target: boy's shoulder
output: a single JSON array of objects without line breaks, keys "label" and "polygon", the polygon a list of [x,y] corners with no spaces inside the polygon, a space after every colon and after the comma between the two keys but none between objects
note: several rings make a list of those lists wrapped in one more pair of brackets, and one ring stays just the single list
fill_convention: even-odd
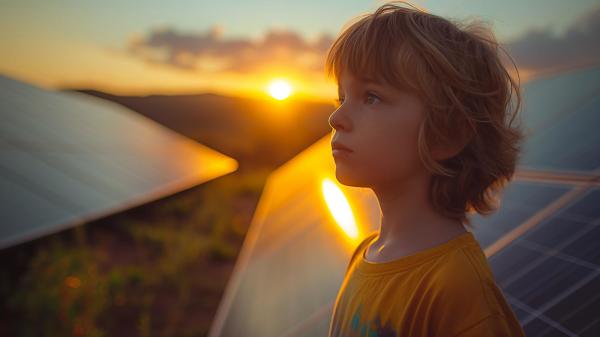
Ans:
[{"label": "boy's shoulder", "polygon": [[446,281],[461,281],[468,280],[479,283],[485,283],[494,282],[495,280],[486,256],[480,245],[475,240],[469,240],[454,251],[454,254],[448,254],[445,261],[440,268],[439,274],[445,277]]},{"label": "boy's shoulder", "polygon": [[432,266],[433,270],[430,270],[430,274],[433,280],[446,287],[457,287],[465,289],[491,281],[491,276],[485,255],[479,246],[468,241],[442,254]]},{"label": "boy's shoulder", "polygon": [[[451,253],[446,255],[435,264],[436,268],[430,273],[435,297],[445,303],[451,305],[454,303],[462,303],[467,306],[477,307],[482,312],[487,312],[491,314],[497,313],[500,307],[501,294],[484,254],[479,246],[469,245],[456,250]],[[450,309],[450,307],[444,309]]]},{"label": "boy's shoulder", "polygon": [[[431,310],[432,320],[438,323],[436,327],[442,331],[447,331],[451,328],[465,331],[470,326],[475,329],[470,323],[481,322],[485,319],[495,319],[500,321],[491,324],[498,324],[495,329],[504,329],[508,325],[516,331],[519,326],[510,306],[507,301],[503,292],[496,282],[486,257],[479,246],[469,245],[459,249],[437,261],[435,270],[431,272],[430,287],[429,291],[432,296],[432,303]],[[457,317],[462,317],[461,321],[457,321]]]}]

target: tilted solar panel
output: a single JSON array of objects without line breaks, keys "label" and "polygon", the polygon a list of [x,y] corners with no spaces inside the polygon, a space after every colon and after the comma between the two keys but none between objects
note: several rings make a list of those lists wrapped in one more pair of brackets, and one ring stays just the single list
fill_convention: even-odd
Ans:
[{"label": "tilted solar panel", "polygon": [[520,163],[522,168],[539,170],[589,172],[597,171],[600,167],[600,134],[597,130],[600,123],[600,67],[592,67],[526,84],[523,89],[525,99],[523,121],[532,132],[525,145],[523,157]]},{"label": "tilted solar panel", "polygon": [[9,246],[172,194],[233,171],[238,167],[236,161],[177,133],[139,114],[113,103],[79,93],[52,92],[0,75],[0,248]]},{"label": "tilted solar panel", "polygon": [[490,258],[490,263],[498,281],[522,323],[527,333],[532,336],[597,336],[600,332],[600,266],[600,188],[592,188],[568,205],[540,223],[533,229],[513,241],[501,251]]}]

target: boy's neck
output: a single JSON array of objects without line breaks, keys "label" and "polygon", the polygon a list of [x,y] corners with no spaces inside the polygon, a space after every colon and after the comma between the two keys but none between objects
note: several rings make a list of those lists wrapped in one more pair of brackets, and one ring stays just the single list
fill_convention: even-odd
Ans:
[{"label": "boy's neck", "polygon": [[372,188],[378,199],[381,211],[381,219],[379,235],[376,241],[372,244],[373,248],[369,250],[369,254],[372,259],[385,259],[396,258],[429,248],[445,242],[466,232],[465,228],[459,221],[445,217],[435,212],[427,197],[430,179],[430,175],[421,174],[396,184],[389,184],[383,188]]}]

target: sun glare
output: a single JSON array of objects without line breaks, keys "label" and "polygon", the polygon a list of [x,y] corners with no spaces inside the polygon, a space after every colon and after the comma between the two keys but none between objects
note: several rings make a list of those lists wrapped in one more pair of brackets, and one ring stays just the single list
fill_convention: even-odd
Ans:
[{"label": "sun glare", "polygon": [[350,205],[346,197],[343,192],[335,182],[328,178],[323,179],[321,189],[327,205],[332,215],[339,226],[346,235],[354,239],[358,238],[358,228]]},{"label": "sun glare", "polygon": [[269,84],[268,89],[268,93],[275,99],[279,100],[283,100],[289,97],[292,91],[291,87],[287,81],[283,80],[274,80]]}]

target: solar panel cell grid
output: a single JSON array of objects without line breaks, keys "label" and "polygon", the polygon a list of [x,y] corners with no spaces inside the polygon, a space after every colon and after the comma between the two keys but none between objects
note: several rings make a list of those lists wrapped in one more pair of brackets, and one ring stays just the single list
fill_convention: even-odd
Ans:
[{"label": "solar panel cell grid", "polygon": [[596,336],[600,329],[600,276],[598,274],[578,289],[569,296],[565,298],[546,310],[545,315],[572,331],[576,332],[583,336],[590,335],[595,330]]},{"label": "solar panel cell grid", "polygon": [[568,185],[528,182],[516,181],[507,186],[504,190],[501,196],[501,204],[499,209],[494,213],[492,217],[484,217],[478,214],[471,217],[472,221],[475,225],[474,234],[482,246],[485,247],[491,244],[510,231],[563,195],[572,188]]},{"label": "solar panel cell grid", "polygon": [[490,263],[499,283],[511,299],[511,303],[525,327],[533,336],[570,335],[584,335],[594,331],[598,333],[596,319],[600,306],[598,276],[600,272],[600,250],[598,244],[600,240],[600,217],[596,208],[599,189],[591,189],[577,200],[511,243],[506,248],[490,258]]}]

